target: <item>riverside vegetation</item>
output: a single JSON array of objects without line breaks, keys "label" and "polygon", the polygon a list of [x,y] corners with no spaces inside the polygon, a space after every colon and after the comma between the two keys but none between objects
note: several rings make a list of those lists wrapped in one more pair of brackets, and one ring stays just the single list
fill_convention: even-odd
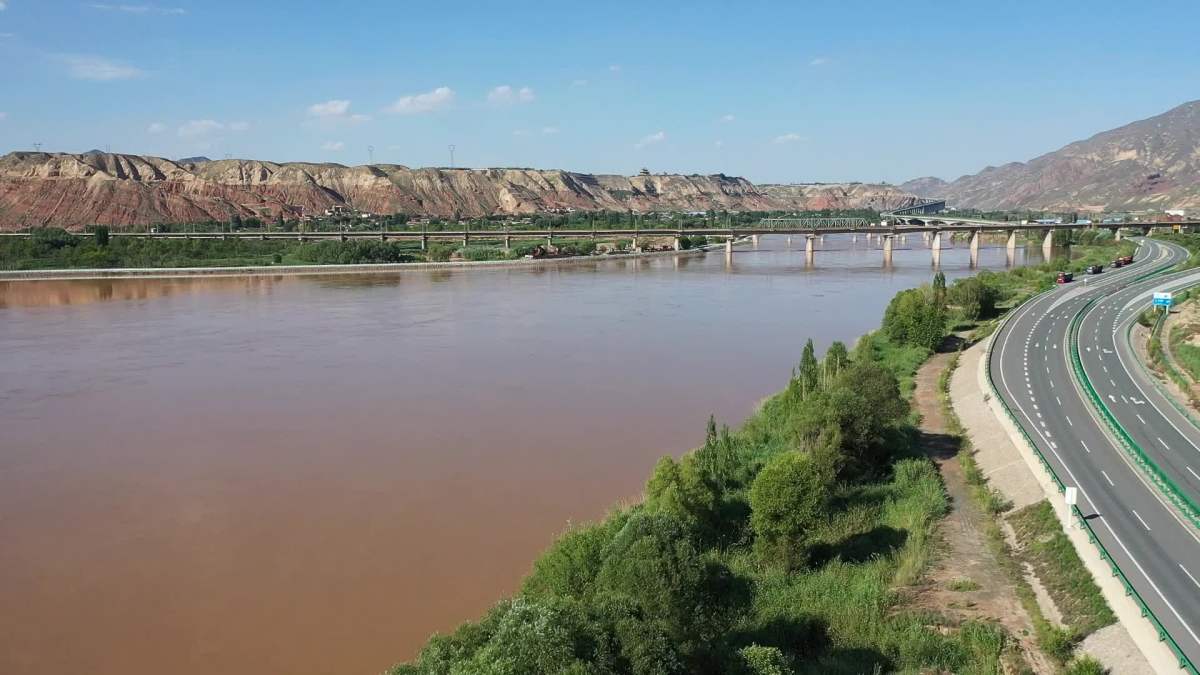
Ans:
[{"label": "riverside vegetation", "polygon": [[[0,270],[17,270],[91,268],[162,268],[204,266],[219,267],[277,265],[305,265],[428,262],[445,262],[456,255],[468,261],[515,260],[534,253],[545,241],[514,240],[512,248],[507,250],[498,245],[477,244],[465,247],[444,242],[432,241],[427,251],[422,251],[417,242],[362,240],[324,240],[304,243],[292,240],[219,239],[155,239],[111,237],[107,228],[95,228],[90,236],[77,236],[57,228],[39,228],[31,231],[31,237],[0,237]],[[555,240],[558,255],[587,256],[597,251],[598,242],[589,240]],[[684,250],[706,244],[705,236],[685,236],[680,239]],[[617,240],[611,244],[615,250],[624,251],[631,245],[631,240]]]},{"label": "riverside vegetation", "polygon": [[[572,527],[541,555],[516,595],[497,604],[481,619],[430,639],[414,661],[391,668],[391,675],[554,673],[565,674],[737,673],[744,675],[886,672],[999,672],[1009,640],[997,623],[982,621],[955,622],[906,602],[936,551],[938,521],[947,511],[947,498],[936,467],[921,452],[908,397],[917,368],[952,329],[989,321],[1002,309],[1052,284],[1058,263],[959,280],[948,287],[940,272],[931,285],[899,293],[888,307],[881,329],[860,339],[852,351],[835,341],[819,361],[809,340],[785,389],[770,398],[736,431],[709,421],[704,445],[680,459],[663,457],[649,478],[642,503],[618,507],[600,522]],[[1065,269],[1078,269],[1131,247],[1103,240],[1079,249]]]}]

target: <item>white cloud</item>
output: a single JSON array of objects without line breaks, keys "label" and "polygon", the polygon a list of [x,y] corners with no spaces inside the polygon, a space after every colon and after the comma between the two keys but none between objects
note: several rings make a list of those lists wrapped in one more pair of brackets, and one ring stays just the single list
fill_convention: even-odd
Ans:
[{"label": "white cloud", "polygon": [[340,151],[344,149],[345,145],[342,141],[328,141],[322,144],[321,149],[327,151],[334,151],[332,152]]},{"label": "white cloud", "polygon": [[535,95],[532,89],[528,87],[523,87],[516,89],[508,85],[501,85],[491,89],[487,95],[487,101],[494,105],[509,105],[517,103],[530,103],[535,99]]},{"label": "white cloud", "polygon": [[586,79],[576,79],[571,82],[571,87],[583,87],[588,85],[589,81]]},{"label": "white cloud", "polygon": [[775,137],[771,142],[775,144],[783,144],[797,142],[805,140],[803,137],[795,133],[788,133]]},{"label": "white cloud", "polygon": [[454,90],[444,86],[425,93],[403,96],[389,107],[390,112],[401,114],[417,114],[431,112],[452,104],[455,96]]},{"label": "white cloud", "polygon": [[5,11],[3,10],[7,9],[7,4],[4,0],[0,0],[0,11]]},{"label": "white cloud", "polygon": [[664,131],[660,131],[643,137],[634,147],[637,149],[641,149],[645,147],[663,142],[666,138],[666,135]]},{"label": "white cloud", "polygon": [[720,117],[720,121],[724,123],[729,123],[735,121],[736,117],[732,114],[727,114]]},{"label": "white cloud", "polygon": [[614,64],[607,67],[610,72],[616,73],[621,71],[621,66],[618,64]]},{"label": "white cloud", "polygon": [[209,119],[203,120],[191,120],[180,126],[177,131],[178,136],[182,138],[195,138],[203,136],[213,132],[222,130],[226,127],[219,122]]},{"label": "white cloud", "polygon": [[542,128],[542,134],[547,135],[551,135],[558,134],[560,130],[558,126],[547,126]]},{"label": "white cloud", "polygon": [[147,129],[147,133],[152,134],[160,134],[166,131],[167,128],[165,124],[160,122],[154,122],[149,125]]},{"label": "white cloud", "polygon": [[7,117],[8,116],[7,112],[0,111],[0,121],[4,121]]},{"label": "white cloud", "polygon": [[145,75],[140,69],[122,62],[112,60],[97,56],[81,55],[63,55],[59,57],[68,67],[71,76],[77,79],[96,81],[108,81],[132,79]]},{"label": "white cloud", "polygon": [[830,63],[830,59],[828,57],[820,56],[812,59],[809,63],[810,66],[821,66]]},{"label": "white cloud", "polygon": [[372,119],[370,115],[364,114],[360,114],[356,113],[351,115],[347,119],[347,121],[354,124],[366,122]]},{"label": "white cloud", "polygon": [[236,132],[242,132],[248,130],[250,127],[250,123],[245,121],[235,121],[229,123],[228,126],[229,130]]},{"label": "white cloud", "polygon": [[714,142],[714,146],[717,148],[722,148],[724,144],[723,140],[718,140]]},{"label": "white cloud", "polygon": [[186,14],[186,10],[182,8],[172,7],[159,7],[146,4],[141,5],[93,3],[89,5],[92,8],[104,11],[113,11],[134,14],[182,15]]},{"label": "white cloud", "polygon": [[349,100],[335,100],[318,103],[308,106],[308,115],[315,117],[336,117],[345,115],[347,113],[351,103]]},{"label": "white cloud", "polygon": [[512,136],[521,137],[530,136],[530,131],[523,129],[517,129],[512,132]]},{"label": "white cloud", "polygon": [[0,39],[9,39],[15,37],[15,33],[9,32],[0,32]]}]

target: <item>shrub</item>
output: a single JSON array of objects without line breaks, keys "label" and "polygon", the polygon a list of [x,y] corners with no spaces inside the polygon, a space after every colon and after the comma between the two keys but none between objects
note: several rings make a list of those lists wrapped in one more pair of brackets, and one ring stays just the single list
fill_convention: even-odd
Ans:
[{"label": "shrub", "polygon": [[779,566],[786,570],[798,569],[806,563],[806,540],[808,533],[826,512],[834,476],[815,461],[811,455],[794,451],[778,455],[763,468],[753,482],[750,494],[751,521],[755,536],[755,552],[763,563]]}]

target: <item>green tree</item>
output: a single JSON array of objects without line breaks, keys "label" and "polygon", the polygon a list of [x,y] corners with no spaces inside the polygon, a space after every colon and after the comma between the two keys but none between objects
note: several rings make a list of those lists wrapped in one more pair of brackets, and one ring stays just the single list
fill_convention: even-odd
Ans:
[{"label": "green tree", "polygon": [[584,599],[590,595],[596,578],[604,562],[605,549],[628,519],[625,513],[614,513],[602,522],[573,528],[561,536],[536,561],[532,572],[523,585],[523,591],[527,596],[544,598],[557,596]]},{"label": "green tree", "polygon": [[779,648],[753,644],[742,648],[738,651],[741,675],[792,675],[793,671],[786,658]]},{"label": "green tree", "polygon": [[104,247],[108,246],[110,239],[110,232],[108,226],[98,226],[93,230],[94,243],[99,247]]},{"label": "green tree", "polygon": [[693,544],[685,525],[675,518],[661,514],[639,513],[632,515],[608,548],[604,565],[597,579],[598,592],[606,593],[611,600],[635,605],[642,620],[662,631],[686,661],[699,662],[711,657],[718,639],[744,611],[749,598],[745,583],[733,575],[725,565],[705,555]]},{"label": "green tree", "polygon": [[837,376],[849,363],[849,356],[845,344],[840,341],[834,341],[830,345],[826,352],[824,360],[824,370],[826,378],[832,378]]},{"label": "green tree", "polygon": [[819,368],[817,360],[815,356],[815,348],[812,340],[808,339],[803,350],[799,370],[799,376],[800,382],[804,396],[808,396],[818,388]]},{"label": "green tree", "polygon": [[946,278],[943,272],[939,270],[934,276],[932,285],[933,293],[933,302],[939,308],[944,310],[946,302],[947,287],[946,282]]},{"label": "green tree", "polygon": [[750,493],[751,522],[755,536],[754,549],[760,560],[766,564],[777,565],[786,570],[798,569],[806,563],[807,557],[806,537],[810,529],[825,515],[834,478],[807,453],[789,451],[777,455],[759,473],[752,485]]}]

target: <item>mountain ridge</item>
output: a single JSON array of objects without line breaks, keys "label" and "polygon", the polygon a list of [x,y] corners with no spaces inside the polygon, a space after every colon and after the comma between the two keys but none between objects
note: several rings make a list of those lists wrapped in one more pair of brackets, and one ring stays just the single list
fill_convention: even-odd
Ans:
[{"label": "mountain ridge", "polygon": [[900,184],[900,188],[921,196],[945,197],[952,206],[986,209],[1033,209],[1095,211],[1200,208],[1200,100],[1184,103],[1158,115],[1095,134],[1024,162],[1011,162],[947,181],[934,177],[917,178]]},{"label": "mountain ridge", "polygon": [[599,210],[776,210],[846,208],[892,208],[909,204],[916,198],[894,187],[853,184],[758,186],[743,178],[724,175],[641,174],[632,176],[518,168],[457,169],[408,167],[396,164],[347,166],[333,163],[277,162],[254,160],[172,160],[159,157],[112,153],[77,154],[18,151],[0,157],[0,229],[12,230],[32,226],[56,226],[76,229],[93,224],[122,226],[226,219],[232,216],[272,218],[318,213],[338,204],[372,213],[456,217],[527,214],[558,209]]}]

